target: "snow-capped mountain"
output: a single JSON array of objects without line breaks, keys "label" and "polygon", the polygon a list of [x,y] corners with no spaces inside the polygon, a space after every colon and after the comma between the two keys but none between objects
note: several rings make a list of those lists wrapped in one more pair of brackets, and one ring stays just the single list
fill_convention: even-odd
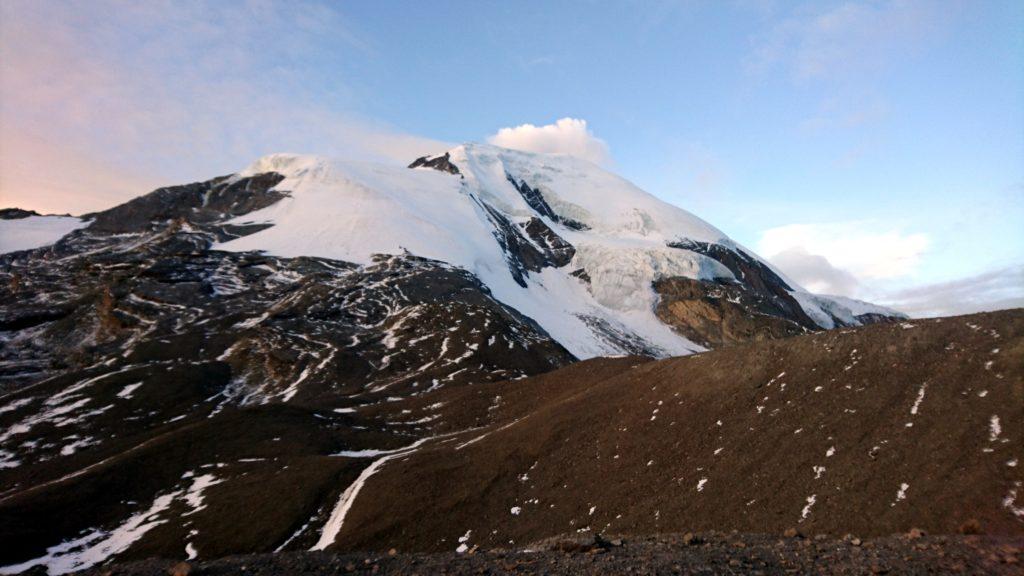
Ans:
[{"label": "snow-capped mountain", "polygon": [[[588,162],[566,155],[533,154],[468,143],[439,156],[419,159],[408,169],[383,165],[334,161],[316,157],[278,154],[259,159],[233,178],[273,173],[284,177],[275,187],[288,195],[265,208],[239,216],[229,223],[266,225],[259,232],[217,244],[216,248],[229,251],[262,251],[284,257],[313,256],[367,264],[375,254],[410,254],[446,262],[472,272],[501,301],[538,322],[545,331],[579,358],[636,352],[665,356],[700,351],[703,343],[690,340],[655,316],[659,296],[653,287],[654,280],[679,277],[715,284],[735,284],[761,291],[759,284],[778,284],[784,288],[763,294],[773,299],[791,299],[789,318],[806,328],[857,325],[867,318],[897,316],[894,311],[854,301],[811,295],[706,222],[637,188],[627,181]],[[729,265],[734,261],[749,261],[748,269]],[[744,277],[750,271],[759,279]]]},{"label": "snow-capped mountain", "polygon": [[[479,144],[465,144],[436,157],[419,158],[408,167],[338,161],[312,156],[277,154],[264,157],[234,175],[217,180],[220,197],[210,201],[211,188],[192,206],[174,194],[158,191],[107,211],[85,217],[93,231],[131,232],[179,219],[187,225],[219,224],[234,231],[216,239],[213,248],[231,252],[257,251],[279,257],[317,257],[365,265],[379,255],[412,255],[446,263],[472,273],[498,300],[537,322],[546,333],[578,358],[633,353],[661,356],[685,354],[738,340],[777,336],[901,317],[895,311],[850,299],[810,294],[714,227],[686,211],[652,196],[625,180],[586,161],[565,155],[532,154]],[[11,212],[10,219],[0,219],[0,250],[6,252],[47,245],[86,224],[78,219]],[[259,181],[265,193],[254,199],[249,190],[234,183]]]}]

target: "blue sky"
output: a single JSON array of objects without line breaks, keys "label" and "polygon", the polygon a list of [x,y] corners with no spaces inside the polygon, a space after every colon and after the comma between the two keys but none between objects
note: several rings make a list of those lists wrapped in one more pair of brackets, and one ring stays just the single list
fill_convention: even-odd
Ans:
[{"label": "blue sky", "polygon": [[[604,152],[596,159],[654,194],[698,214],[812,288],[891,303],[922,315],[1024,304],[1024,33],[1024,2],[946,2],[934,0],[816,2],[384,2],[320,3],[226,2],[71,3],[10,1],[0,4],[0,187],[3,203],[73,213],[102,208],[158,185],[199,179],[240,169],[260,154],[288,150],[399,162],[461,141],[485,141],[502,128],[574,118],[587,122],[582,135]],[[528,128],[510,134],[533,146]]]}]

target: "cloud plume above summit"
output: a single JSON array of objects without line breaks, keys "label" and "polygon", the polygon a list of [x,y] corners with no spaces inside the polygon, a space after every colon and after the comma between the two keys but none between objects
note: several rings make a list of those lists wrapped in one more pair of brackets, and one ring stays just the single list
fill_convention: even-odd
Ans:
[{"label": "cloud plume above summit", "polygon": [[563,153],[584,159],[599,165],[608,166],[611,162],[611,155],[607,144],[595,136],[588,127],[586,120],[566,117],[562,118],[551,124],[536,126],[528,123],[513,127],[502,128],[495,134],[488,138],[488,142],[497,146],[530,152],[547,153]]}]

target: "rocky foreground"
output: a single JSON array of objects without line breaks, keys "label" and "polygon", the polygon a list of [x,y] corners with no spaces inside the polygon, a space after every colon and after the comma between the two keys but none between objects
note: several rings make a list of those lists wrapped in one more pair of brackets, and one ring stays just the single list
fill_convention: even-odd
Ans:
[{"label": "rocky foreground", "polygon": [[[739,345],[693,356],[656,361],[639,357],[593,359],[529,378],[440,387],[412,396],[370,400],[333,410],[273,403],[222,408],[199,393],[179,401],[168,395],[192,379],[201,391],[205,376],[185,369],[229,372],[228,363],[128,365],[120,374],[44,384],[21,393],[55,413],[52,421],[39,421],[16,407],[2,416],[12,424],[60,438],[69,407],[115,406],[93,419],[117,434],[97,450],[5,470],[12,482],[0,498],[0,573],[46,567],[52,575],[148,558],[166,559],[138,569],[166,570],[169,562],[198,562],[199,568],[299,573],[304,562],[340,571],[396,549],[404,554],[379,561],[377,570],[408,572],[416,561],[426,574],[446,570],[539,570],[537,562],[553,562],[550,572],[621,571],[616,563],[668,573],[673,568],[819,572],[815,562],[856,573],[918,560],[926,567],[982,573],[1016,557],[1024,528],[1024,309],[1003,312],[870,326]],[[807,534],[858,535],[866,546],[770,537],[707,537],[708,547],[677,549],[672,538],[646,540],[643,535],[714,531],[780,535],[792,529]],[[626,545],[604,552],[496,553],[569,537],[591,539],[597,534],[628,534]],[[915,529],[937,535],[984,534],[916,541],[889,537]],[[128,438],[114,417],[144,418],[137,434]],[[214,559],[272,552],[286,554],[220,564]],[[306,555],[311,549],[355,556]]]},{"label": "rocky foreground", "polygon": [[244,574],[249,576],[333,574],[471,575],[540,574],[630,574],[643,575],[670,574],[1020,574],[1024,538],[981,536],[929,536],[913,531],[905,535],[867,539],[848,535],[841,538],[823,535],[808,537],[790,532],[788,536],[712,533],[663,535],[632,538],[553,539],[528,549],[425,554],[398,553],[395,549],[383,554],[282,553],[231,557],[197,564],[155,560],[110,566],[89,572],[96,575],[143,576],[211,576]]}]

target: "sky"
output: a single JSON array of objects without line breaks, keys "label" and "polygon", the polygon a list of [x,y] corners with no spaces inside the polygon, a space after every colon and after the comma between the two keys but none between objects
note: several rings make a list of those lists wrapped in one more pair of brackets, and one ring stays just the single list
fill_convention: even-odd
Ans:
[{"label": "sky", "polygon": [[894,306],[915,316],[943,315],[1024,305],[1024,2],[919,0],[778,1],[326,2],[218,1],[76,2],[5,0],[0,3],[0,205],[76,215],[108,207],[155,188],[238,171],[263,154],[288,151],[401,164],[465,141],[483,141],[514,148],[579,155],[625,177],[649,192],[702,217],[812,291],[844,295]]}]

